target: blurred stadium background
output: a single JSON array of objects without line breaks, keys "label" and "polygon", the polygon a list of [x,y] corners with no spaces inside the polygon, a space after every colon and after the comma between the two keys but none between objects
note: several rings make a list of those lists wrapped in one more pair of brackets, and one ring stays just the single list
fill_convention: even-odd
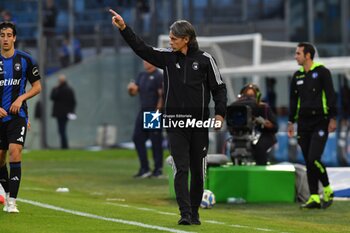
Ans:
[{"label": "blurred stadium background", "polygon": [[[138,99],[129,97],[126,90],[127,83],[131,80],[142,70],[142,63],[125,44],[116,29],[112,28],[110,14],[106,11],[111,7],[121,14],[129,25],[150,44],[167,47],[168,26],[176,19],[184,18],[193,23],[200,38],[200,45],[213,54],[217,60],[224,78],[228,84],[230,102],[247,81],[259,82],[264,98],[267,95],[267,81],[274,77],[276,81],[275,89],[277,97],[276,107],[280,121],[279,142],[275,149],[276,160],[302,161],[300,153],[291,157],[290,153],[295,147],[285,136],[285,119],[288,103],[288,87],[289,79],[297,66],[293,60],[296,42],[307,41],[315,43],[318,49],[318,55],[334,74],[334,82],[337,92],[350,75],[349,57],[350,3],[346,0],[200,0],[57,0],[53,1],[57,11],[56,24],[51,28],[44,27],[43,22],[47,14],[45,7],[47,0],[1,0],[0,5],[3,19],[5,12],[17,24],[18,32],[17,48],[27,51],[37,59],[41,67],[44,87],[42,95],[29,101],[32,130],[28,134],[26,145],[28,149],[59,148],[56,123],[51,116],[52,103],[49,99],[50,90],[56,85],[58,73],[66,74],[68,81],[75,90],[78,104],[77,109],[78,120],[69,122],[68,131],[71,148],[87,148],[95,146],[115,147],[131,140],[134,118],[138,105]],[[345,145],[337,146],[337,137],[339,133],[330,138],[326,151],[326,163],[331,166],[346,165],[350,161],[347,136],[343,137]],[[82,62],[61,68],[59,56],[62,44],[66,36],[79,41],[82,55]],[[40,120],[34,117],[35,105],[40,99],[44,112]],[[220,147],[213,136],[211,150],[218,151]],[[341,98],[339,102],[340,113],[343,108]]]}]

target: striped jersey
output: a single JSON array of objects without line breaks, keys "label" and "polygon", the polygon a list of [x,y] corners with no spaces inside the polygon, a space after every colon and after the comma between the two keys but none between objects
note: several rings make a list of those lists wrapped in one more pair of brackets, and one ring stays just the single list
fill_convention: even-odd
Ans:
[{"label": "striped jersey", "polygon": [[[30,55],[24,52],[15,49],[14,55],[12,57],[6,58],[0,55],[0,107],[4,109],[9,115],[1,119],[2,123],[12,119],[14,116],[9,113],[10,108],[12,104],[19,96],[24,94],[26,90],[26,85],[28,80],[31,84],[32,83],[40,79],[40,77],[37,63],[33,59]],[[18,114],[19,116],[27,119],[28,117],[27,106],[26,101],[24,101]]]}]

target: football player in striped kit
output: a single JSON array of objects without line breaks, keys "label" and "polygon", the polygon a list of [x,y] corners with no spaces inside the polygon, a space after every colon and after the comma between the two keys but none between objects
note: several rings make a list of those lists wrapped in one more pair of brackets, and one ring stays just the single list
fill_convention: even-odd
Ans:
[{"label": "football player in striped kit", "polygon": [[[17,50],[14,45],[16,40],[16,27],[13,23],[5,21],[0,24],[0,45],[1,49],[0,60],[0,182],[6,193],[5,204],[3,210],[12,213],[19,213],[16,203],[16,200],[21,179],[21,159],[23,146],[25,142],[28,120],[28,116],[26,100],[40,93],[41,89],[40,77],[38,67],[36,63],[31,56],[24,52]],[[7,152],[9,152],[9,173],[7,168],[6,161]],[[28,80],[32,87],[26,92],[26,86]]]}]

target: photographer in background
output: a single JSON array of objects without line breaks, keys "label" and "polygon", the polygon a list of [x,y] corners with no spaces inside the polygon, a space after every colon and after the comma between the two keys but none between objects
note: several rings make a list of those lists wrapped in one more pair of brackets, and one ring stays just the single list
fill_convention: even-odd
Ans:
[{"label": "photographer in background", "polygon": [[252,109],[252,114],[254,119],[255,131],[259,135],[257,142],[253,141],[252,144],[252,155],[256,162],[256,165],[266,165],[268,158],[268,151],[277,141],[275,134],[277,133],[278,127],[275,114],[272,111],[270,107],[267,103],[261,102],[261,93],[257,85],[250,83],[245,86],[241,90],[239,98],[235,103],[237,104],[241,103],[250,106]]}]

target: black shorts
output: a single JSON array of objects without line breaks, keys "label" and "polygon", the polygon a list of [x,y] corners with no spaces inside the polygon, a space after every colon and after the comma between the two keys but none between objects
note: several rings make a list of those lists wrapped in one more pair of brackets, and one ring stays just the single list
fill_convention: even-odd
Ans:
[{"label": "black shorts", "polygon": [[17,117],[5,122],[0,122],[0,149],[5,150],[9,149],[8,148],[10,143],[12,143],[19,144],[23,146],[25,142],[26,136],[27,126],[27,122],[25,118],[19,117]]}]

